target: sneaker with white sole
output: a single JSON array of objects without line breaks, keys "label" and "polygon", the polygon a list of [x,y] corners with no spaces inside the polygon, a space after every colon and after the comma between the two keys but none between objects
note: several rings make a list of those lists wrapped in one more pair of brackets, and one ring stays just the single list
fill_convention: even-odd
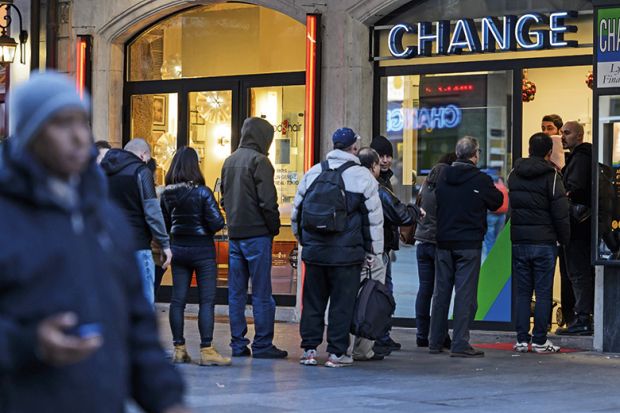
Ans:
[{"label": "sneaker with white sole", "polygon": [[344,354],[339,357],[334,354],[330,354],[327,361],[325,362],[325,366],[327,367],[334,368],[350,366],[353,364],[353,359],[352,357],[345,354]]},{"label": "sneaker with white sole", "polygon": [[310,350],[305,350],[303,354],[300,359],[300,364],[308,366],[314,366],[318,364],[317,359],[316,361],[317,351],[314,349],[308,349]]},{"label": "sneaker with white sole", "polygon": [[549,340],[545,340],[547,341],[543,344],[538,344],[532,343],[532,350],[537,353],[556,353],[560,351],[560,347],[556,345],[555,345]]},{"label": "sneaker with white sole", "polygon": [[529,343],[527,342],[520,342],[516,341],[518,342],[513,346],[513,349],[517,352],[523,353],[527,353],[529,350]]}]

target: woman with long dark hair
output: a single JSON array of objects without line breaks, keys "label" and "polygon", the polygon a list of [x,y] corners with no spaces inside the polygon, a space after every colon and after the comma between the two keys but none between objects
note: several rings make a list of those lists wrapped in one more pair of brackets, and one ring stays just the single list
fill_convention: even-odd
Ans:
[{"label": "woman with long dark hair", "polygon": [[175,154],[172,165],[165,178],[166,186],[161,199],[162,210],[168,231],[171,237],[173,289],[169,315],[174,347],[173,362],[178,363],[189,363],[191,359],[186,349],[184,335],[184,311],[192,275],[195,271],[199,293],[199,309],[198,324],[201,340],[201,365],[231,365],[231,358],[224,357],[218,353],[212,344],[214,325],[214,313],[217,272],[214,234],[224,227],[224,219],[211,189],[205,185],[204,178],[200,170],[198,155],[194,149],[182,146]]}]

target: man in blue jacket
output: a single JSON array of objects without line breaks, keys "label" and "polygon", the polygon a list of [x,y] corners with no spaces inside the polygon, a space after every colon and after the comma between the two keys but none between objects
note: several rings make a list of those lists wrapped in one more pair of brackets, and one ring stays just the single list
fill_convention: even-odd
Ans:
[{"label": "man in blue jacket", "polygon": [[4,413],[29,412],[124,412],[127,399],[133,399],[147,412],[177,413],[187,411],[182,406],[183,385],[180,376],[167,361],[158,340],[155,317],[143,294],[139,270],[132,250],[133,234],[128,233],[125,218],[108,199],[106,182],[95,162],[96,155],[89,123],[89,98],[81,100],[71,79],[56,73],[34,74],[28,82],[14,88],[9,97],[10,139],[0,147],[0,323],[0,411]]},{"label": "man in blue jacket", "polygon": [[458,159],[442,173],[436,189],[437,209],[437,227],[436,276],[431,318],[429,351],[434,354],[441,352],[447,329],[447,319],[453,288],[455,295],[451,357],[482,357],[485,353],[473,348],[469,343],[469,329],[477,310],[477,293],[481,256],[482,242],[487,229],[486,210],[496,211],[503,203],[503,195],[494,185],[491,178],[478,169],[476,165],[480,158],[480,149],[477,139],[465,136],[458,141],[455,150]]}]

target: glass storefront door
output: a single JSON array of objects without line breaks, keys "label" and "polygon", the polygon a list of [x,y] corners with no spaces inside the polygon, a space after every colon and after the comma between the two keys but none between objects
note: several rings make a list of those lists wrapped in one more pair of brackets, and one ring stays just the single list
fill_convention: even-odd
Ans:
[{"label": "glass storefront door", "polygon": [[[493,178],[497,185],[502,185],[511,168],[512,156],[512,114],[513,72],[508,70],[461,73],[427,74],[382,77],[381,133],[391,141],[396,150],[392,167],[394,172],[393,185],[396,193],[403,202],[413,201],[426,176],[442,155],[453,152],[458,139],[467,135],[478,138],[482,152],[479,167]],[[511,281],[509,228],[503,226],[505,214],[488,213],[488,222],[497,224],[487,236],[484,247],[485,259],[481,270],[478,297],[479,308],[475,319],[480,321],[511,322]],[[416,246],[403,246],[395,254],[392,269],[395,298],[397,303],[396,318],[415,318],[415,300],[419,288],[416,255]]]},{"label": "glass storefront door", "polygon": [[273,125],[275,130],[273,142],[269,151],[269,157],[275,169],[275,183],[278,195],[278,201],[282,226],[279,235],[274,239],[272,277],[273,290],[275,294],[295,295],[297,287],[297,272],[295,259],[297,248],[297,243],[291,231],[291,214],[294,196],[299,182],[303,174],[304,158],[304,120],[305,86],[301,85],[288,85],[290,86],[258,87],[249,89],[249,116],[264,118]]}]

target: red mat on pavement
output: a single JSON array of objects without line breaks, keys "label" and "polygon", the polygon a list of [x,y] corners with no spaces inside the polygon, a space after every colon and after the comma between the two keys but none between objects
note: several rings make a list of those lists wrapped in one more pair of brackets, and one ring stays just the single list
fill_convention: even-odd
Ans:
[{"label": "red mat on pavement", "polygon": [[[509,342],[511,343],[489,343],[473,344],[474,347],[484,349],[502,350],[507,351],[514,351],[513,347],[515,343]],[[562,347],[559,353],[569,353],[585,351],[586,350],[581,349],[569,348]],[[550,354],[549,352],[545,354]]]}]

